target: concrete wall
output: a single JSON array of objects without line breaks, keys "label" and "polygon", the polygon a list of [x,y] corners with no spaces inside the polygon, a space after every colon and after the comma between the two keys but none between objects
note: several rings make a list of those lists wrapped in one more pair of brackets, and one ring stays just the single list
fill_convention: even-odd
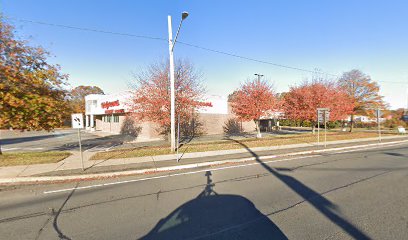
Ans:
[{"label": "concrete wall", "polygon": [[[202,113],[198,113],[198,120],[202,125],[202,129],[205,135],[224,134],[224,127],[228,120],[235,117],[233,114],[224,114]],[[160,135],[158,131],[158,125],[151,122],[143,122],[139,123],[135,123],[136,127],[141,127],[141,130],[136,140],[137,141],[145,141],[163,139],[165,136]],[[110,132],[115,134],[119,134],[125,119],[124,114],[119,117],[119,122],[102,122],[102,116],[96,116],[96,131]],[[244,121],[240,123],[244,132],[250,132],[255,130],[255,123],[252,121],[244,122]]]},{"label": "concrete wall", "polygon": [[[200,113],[199,116],[199,120],[203,125],[203,129],[205,134],[209,135],[216,134],[221,134],[225,133],[223,128],[226,124],[228,120],[235,117],[233,114],[212,114]],[[242,121],[241,123],[242,129],[245,132],[255,131],[255,123],[252,121],[246,122]]]}]

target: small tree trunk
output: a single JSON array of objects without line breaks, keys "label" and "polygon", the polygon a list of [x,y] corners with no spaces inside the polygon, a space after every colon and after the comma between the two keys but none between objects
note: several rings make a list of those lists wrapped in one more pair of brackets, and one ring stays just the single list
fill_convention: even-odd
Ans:
[{"label": "small tree trunk", "polygon": [[313,122],[311,122],[312,126],[312,134],[315,134],[315,128],[316,130],[315,123]]},{"label": "small tree trunk", "polygon": [[354,127],[354,114],[351,114],[351,118],[350,121],[351,119],[350,126],[350,132],[352,132]]},{"label": "small tree trunk", "polygon": [[259,120],[254,120],[256,125],[257,133],[257,138],[262,138],[262,136],[260,130],[260,120],[258,119]]}]

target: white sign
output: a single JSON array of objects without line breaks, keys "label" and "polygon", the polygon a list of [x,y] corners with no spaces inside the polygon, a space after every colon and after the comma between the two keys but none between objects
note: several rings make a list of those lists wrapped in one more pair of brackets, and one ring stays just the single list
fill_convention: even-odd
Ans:
[{"label": "white sign", "polygon": [[402,134],[406,134],[406,129],[403,127],[398,127],[398,133]]},{"label": "white sign", "polygon": [[82,113],[75,113],[77,114],[73,114],[71,115],[72,121],[72,128],[75,129],[80,129],[84,128],[83,117]]},{"label": "white sign", "polygon": [[324,123],[326,120],[326,122],[329,121],[330,113],[330,109],[328,108],[319,108],[317,109],[318,111],[317,110],[318,118],[318,122],[320,123]]}]

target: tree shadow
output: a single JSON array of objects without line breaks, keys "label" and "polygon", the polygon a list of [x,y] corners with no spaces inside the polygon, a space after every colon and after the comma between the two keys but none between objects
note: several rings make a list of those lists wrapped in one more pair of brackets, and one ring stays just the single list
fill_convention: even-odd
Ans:
[{"label": "tree shadow", "polygon": [[22,137],[10,138],[6,138],[1,140],[2,145],[6,145],[22,143],[27,142],[37,141],[52,138],[59,137],[65,135],[69,135],[67,134],[61,134],[57,135],[53,134],[48,134],[46,135],[32,136]]},{"label": "tree shadow", "polygon": [[259,211],[251,201],[239,195],[223,194],[216,193],[213,189],[215,185],[211,179],[211,172],[207,171],[205,175],[207,178],[207,183],[203,191],[194,199],[183,204],[166,217],[160,220],[154,228],[146,235],[140,239],[288,239],[281,230],[266,216]]},{"label": "tree shadow", "polygon": [[280,173],[260,160],[258,155],[254,152],[246,145],[237,140],[231,139],[242,146],[255,157],[256,161],[264,168],[280,180],[292,190],[295,192],[322,214],[331,221],[355,239],[371,239],[367,235],[355,226],[339,215],[335,211],[337,206],[331,202],[320,194],[302,183],[295,178],[291,176]]}]

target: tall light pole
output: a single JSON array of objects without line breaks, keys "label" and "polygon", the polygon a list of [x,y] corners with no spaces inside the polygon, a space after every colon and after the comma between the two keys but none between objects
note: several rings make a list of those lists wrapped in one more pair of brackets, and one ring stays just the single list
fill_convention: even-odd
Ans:
[{"label": "tall light pole", "polygon": [[261,77],[265,76],[261,74],[259,74],[255,73],[257,74],[253,74],[258,77],[258,82],[260,82]]},{"label": "tall light pole", "polygon": [[169,45],[169,66],[170,78],[171,104],[170,109],[171,107],[171,127],[170,131],[171,135],[171,151],[174,152],[176,147],[175,128],[175,86],[174,65],[174,57],[173,52],[174,48],[183,20],[187,18],[188,16],[188,12],[183,12],[182,14],[182,18],[179,25],[174,41],[173,42],[172,31],[172,19],[170,15],[168,17],[168,25],[169,41],[168,39]]},{"label": "tall light pole", "polygon": [[[262,135],[260,131],[260,119],[258,119],[257,122],[258,122],[257,125],[257,138],[261,138],[262,136]],[[260,84],[260,80],[262,76],[263,77],[265,75],[255,73],[254,75],[258,77],[258,84]]]}]

